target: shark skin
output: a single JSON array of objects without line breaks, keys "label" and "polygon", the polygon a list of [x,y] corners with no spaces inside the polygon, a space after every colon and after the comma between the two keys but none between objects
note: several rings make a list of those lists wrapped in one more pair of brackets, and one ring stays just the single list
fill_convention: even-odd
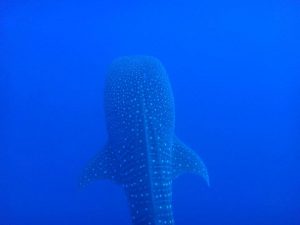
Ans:
[{"label": "shark skin", "polygon": [[190,172],[200,175],[209,186],[209,179],[206,167],[198,155],[179,140],[174,133],[175,118],[174,101],[171,86],[166,71],[160,62],[155,58],[147,56],[132,56],[119,58],[112,63],[106,80],[104,100],[108,139],[107,143],[86,168],[82,177],[81,184],[86,185],[93,181],[103,179],[109,179],[123,187],[127,196],[133,225],[147,225],[174,224],[172,208],[172,180],[183,173]]}]

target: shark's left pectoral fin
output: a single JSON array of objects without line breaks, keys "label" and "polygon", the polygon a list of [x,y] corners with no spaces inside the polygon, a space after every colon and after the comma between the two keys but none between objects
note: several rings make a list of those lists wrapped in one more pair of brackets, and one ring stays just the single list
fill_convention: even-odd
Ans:
[{"label": "shark's left pectoral fin", "polygon": [[209,178],[206,166],[205,165],[199,156],[191,149],[185,145],[179,140],[175,136],[173,144],[172,159],[172,171],[173,179],[184,173],[188,172],[189,173],[194,173],[200,175],[204,179],[208,186],[209,184]]},{"label": "shark's left pectoral fin", "polygon": [[104,149],[99,152],[90,162],[84,170],[82,175],[80,179],[80,186],[85,186],[94,181],[99,180],[110,180],[116,182],[114,183],[119,183],[121,182],[119,170],[118,163],[118,159],[110,144],[105,144]]}]

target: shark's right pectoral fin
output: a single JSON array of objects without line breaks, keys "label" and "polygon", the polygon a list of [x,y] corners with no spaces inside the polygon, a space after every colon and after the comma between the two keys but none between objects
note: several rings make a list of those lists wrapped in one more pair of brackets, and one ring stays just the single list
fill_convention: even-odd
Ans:
[{"label": "shark's right pectoral fin", "polygon": [[112,149],[112,147],[108,144],[106,144],[103,150],[100,151],[91,161],[84,170],[80,180],[80,186],[85,186],[92,182],[96,180],[107,179],[111,180],[117,183],[121,182],[120,181],[119,172],[119,168],[118,159],[116,153]]},{"label": "shark's right pectoral fin", "polygon": [[191,149],[185,145],[179,140],[175,137],[174,139],[172,157],[172,173],[173,179],[184,173],[193,173],[199,175],[204,179],[208,186],[209,184],[209,178],[206,166],[199,156]]}]

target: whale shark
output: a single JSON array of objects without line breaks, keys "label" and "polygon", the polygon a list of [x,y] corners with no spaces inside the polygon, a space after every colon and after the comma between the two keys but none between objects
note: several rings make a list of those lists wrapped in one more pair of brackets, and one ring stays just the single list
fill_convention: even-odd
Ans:
[{"label": "whale shark", "polygon": [[159,60],[150,56],[127,56],[116,59],[111,65],[108,71],[105,83],[104,100],[104,106],[108,140],[103,148],[90,162],[84,170],[80,183],[85,186],[95,180],[108,179],[122,186],[127,197],[133,225],[146,225],[175,224],[172,209],[172,181],[181,174],[188,172],[200,175],[209,186],[209,178],[206,166],[198,155],[174,134],[175,122],[175,114],[174,99],[168,76],[165,69]]}]

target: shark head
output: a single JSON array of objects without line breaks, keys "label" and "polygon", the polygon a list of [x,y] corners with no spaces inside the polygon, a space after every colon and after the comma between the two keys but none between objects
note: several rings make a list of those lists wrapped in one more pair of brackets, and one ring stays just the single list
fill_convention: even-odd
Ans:
[{"label": "shark head", "polygon": [[[131,57],[122,57],[114,61],[110,67],[106,80],[104,100],[107,129],[111,138],[123,138],[125,133],[130,134],[135,127],[138,128],[142,121],[146,119],[155,123],[162,128],[161,132],[172,133],[174,129],[175,119],[174,101],[171,86],[166,71],[160,61],[153,57],[147,56],[133,56]],[[145,119],[145,114],[150,115]]]}]

